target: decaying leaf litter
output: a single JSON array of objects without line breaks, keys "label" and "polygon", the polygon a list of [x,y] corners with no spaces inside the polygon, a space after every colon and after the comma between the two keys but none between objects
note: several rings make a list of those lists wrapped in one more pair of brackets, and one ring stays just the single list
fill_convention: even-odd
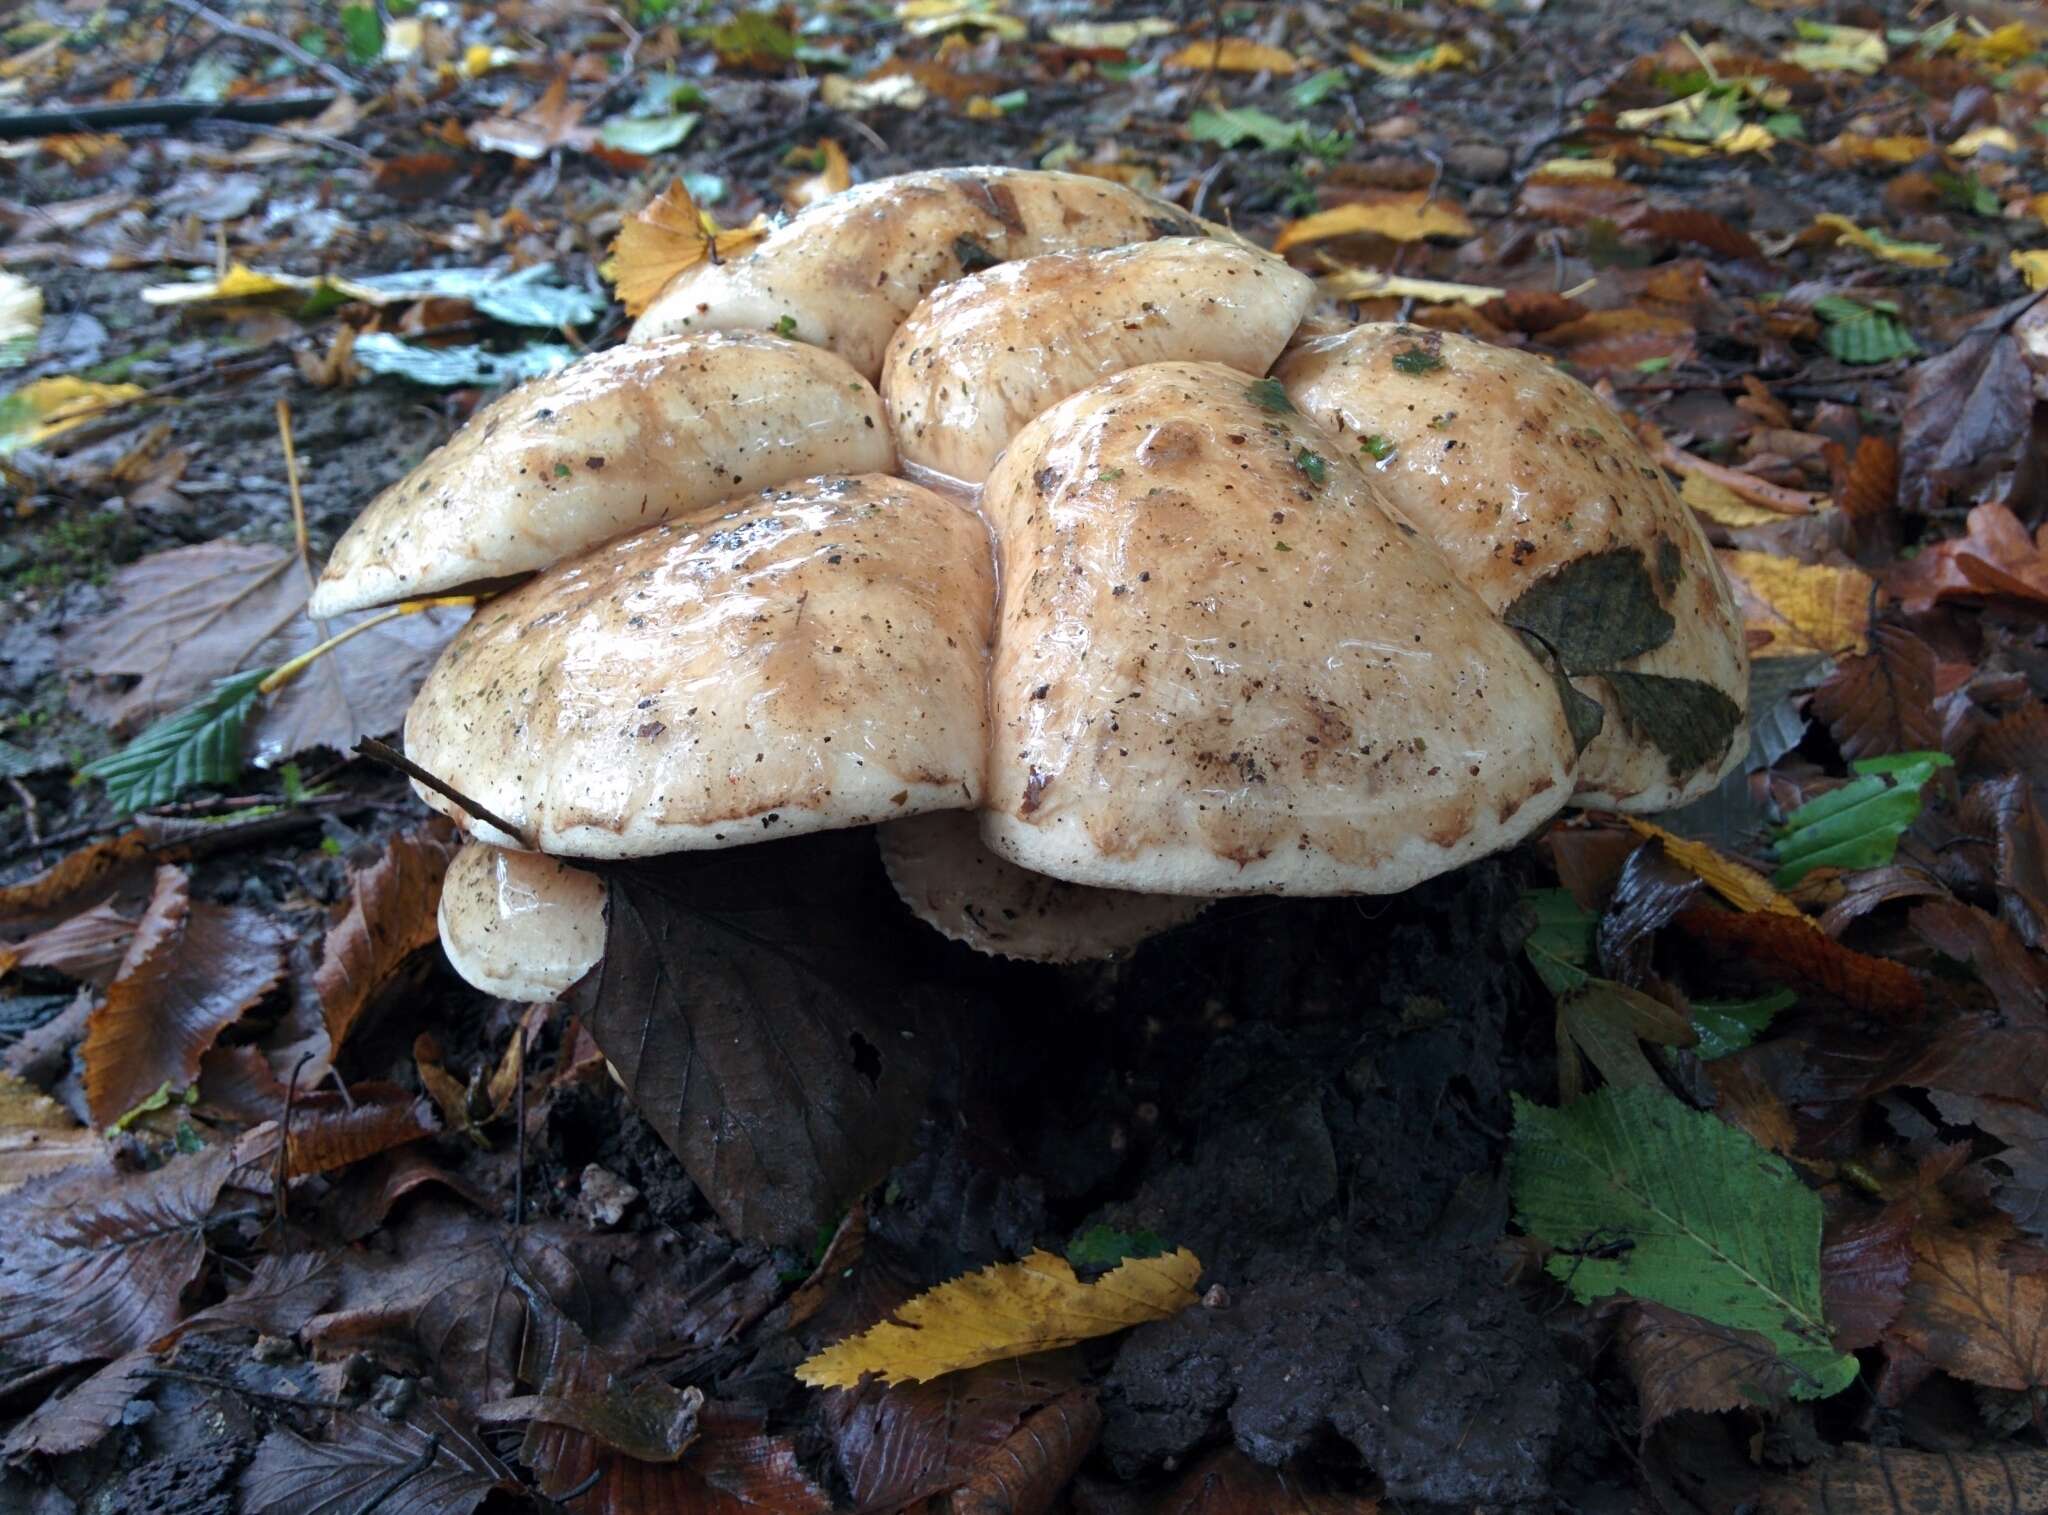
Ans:
[{"label": "decaying leaf litter", "polygon": [[[926,0],[785,11],[38,9],[7,32],[0,107],[73,117],[9,130],[0,461],[14,507],[1,661],[9,819],[0,1089],[7,1499],[28,1508],[361,1509],[574,1508],[1152,1510],[1503,1508],[2032,1509],[2048,1474],[2038,1421],[2048,796],[2048,550],[2035,419],[2043,350],[2045,29],[2014,15],[1897,7],[1159,7],[1102,14]],[[388,731],[461,606],[382,621],[268,691],[256,686],[338,631],[299,614],[320,554],[352,515],[504,382],[608,342],[674,265],[745,248],[761,217],[905,168],[987,161],[1075,168],[1150,189],[1284,251],[1360,314],[1527,348],[1567,365],[1626,413],[1707,528],[1740,595],[1754,661],[1750,771],[1655,825],[1581,816],[1515,853],[1389,900],[1227,903],[1112,968],[1022,969],[916,935],[851,837],[790,841],[633,887],[661,1048],[689,1047],[689,1005],[798,1040],[793,1064],[721,1044],[720,1079],[644,1120],[618,1097],[590,1031],[623,997],[536,1013],[467,992],[428,945],[452,837],[353,744]],[[756,1161],[686,1176],[690,1129],[743,1106]],[[892,1358],[890,1318],[944,1322],[952,1357]],[[1150,1312],[1085,1302],[1128,1277]]]}]

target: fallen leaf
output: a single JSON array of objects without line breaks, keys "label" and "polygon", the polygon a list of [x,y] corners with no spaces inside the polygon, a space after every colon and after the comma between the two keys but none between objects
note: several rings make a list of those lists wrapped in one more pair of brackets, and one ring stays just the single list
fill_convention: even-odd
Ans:
[{"label": "fallen leaf", "polygon": [[1329,1491],[1293,1464],[1279,1468],[1264,1467],[1231,1444],[1209,1451],[1177,1478],[1167,1493],[1143,1508],[1154,1515],[1377,1515],[1382,1507],[1377,1498]]},{"label": "fallen leaf", "polygon": [[1283,254],[1296,246],[1352,235],[1375,235],[1406,243],[1431,237],[1470,238],[1476,229],[1458,205],[1442,197],[1432,198],[1425,190],[1397,191],[1387,190],[1293,221],[1282,229],[1274,241],[1274,252]]},{"label": "fallen leaf", "polygon": [[1832,167],[1842,168],[1872,164],[1883,166],[1902,166],[1934,151],[1934,145],[1924,137],[1903,135],[1869,136],[1844,132],[1817,149],[1817,154]]},{"label": "fallen leaf", "polygon": [[531,342],[504,353],[476,345],[437,346],[408,342],[387,332],[366,332],[350,340],[346,356],[348,364],[370,373],[393,375],[421,385],[444,388],[474,387],[495,388],[556,372],[575,361],[580,353],[561,343]]},{"label": "fallen leaf", "polygon": [[[74,677],[71,700],[88,717],[125,732],[201,697],[222,677],[239,671],[268,671],[363,618],[317,623],[304,616],[311,578],[288,548],[219,541],[157,553],[119,570],[111,583],[117,608],[79,627],[59,642],[58,660]],[[458,611],[432,610],[396,618],[348,640],[265,701],[244,742],[247,759],[269,765],[315,746],[350,752],[362,736],[392,731],[419,680],[463,619]]]},{"label": "fallen leaf", "polygon": [[1840,1351],[1853,1351],[1876,1345],[1903,1307],[1904,1293],[1913,1263],[1914,1212],[1910,1204],[1897,1204],[1875,1213],[1825,1228],[1821,1249],[1822,1293],[1827,1317],[1834,1330],[1834,1343]]},{"label": "fallen leaf", "polygon": [[1869,28],[1815,22],[1800,18],[1795,23],[1797,33],[1803,40],[1786,48],[1782,55],[1784,61],[1817,72],[1835,71],[1874,75],[1883,69],[1889,57],[1883,33]]},{"label": "fallen leaf", "polygon": [[1076,21],[1055,23],[1048,28],[1049,39],[1062,46],[1081,51],[1125,51],[1139,41],[1172,34],[1178,30],[1178,23],[1162,17],[1140,17],[1119,21]]},{"label": "fallen leaf", "polygon": [[2015,464],[2029,434],[2034,407],[2033,378],[2011,329],[2043,296],[2030,294],[2001,307],[1971,328],[1947,351],[1916,365],[1909,377],[1900,444],[1901,506],[1914,511],[1929,512],[1958,494],[1977,504],[1979,488]]},{"label": "fallen leaf", "polygon": [[320,998],[332,1058],[338,1058],[356,1024],[386,982],[414,952],[439,940],[437,913],[443,877],[460,841],[451,826],[437,819],[393,836],[372,866],[351,871],[349,899],[333,913],[313,985]]},{"label": "fallen leaf", "polygon": [[1816,232],[1834,234],[1826,240],[1846,242],[1885,261],[1916,268],[1940,269],[1949,267],[1951,260],[1937,244],[1901,241],[1879,231],[1863,228],[1847,217],[1832,213],[1821,213],[1814,218],[1813,226]]},{"label": "fallen leaf", "polygon": [[217,1037],[282,980],[285,970],[284,934],[269,918],[249,908],[191,901],[186,873],[168,865],[158,869],[155,890],[103,1003],[91,1014],[84,1043],[86,1098],[95,1124],[106,1129],[161,1087],[183,1090],[196,1081],[201,1058]]},{"label": "fallen leaf", "polygon": [[2048,249],[2029,249],[2025,250],[2015,250],[2009,254],[2009,263],[2021,276],[2029,291],[2040,291],[2048,288]]},{"label": "fallen leaf", "polygon": [[136,922],[106,901],[28,937],[9,950],[15,967],[47,969],[103,988],[110,982],[136,929]]},{"label": "fallen leaf", "polygon": [[1987,150],[1993,150],[2003,153],[2016,153],[2021,151],[2019,140],[2009,128],[1995,123],[1988,123],[1971,128],[1948,144],[1945,150],[1952,157],[1967,159]]},{"label": "fallen leaf", "polygon": [[66,375],[35,380],[0,399],[0,458],[26,447],[38,446],[144,396],[143,386],[127,382],[103,383]]},{"label": "fallen leaf", "polygon": [[1678,364],[1690,360],[1695,350],[1695,328],[1689,319],[1632,308],[1593,312],[1543,332],[1542,342],[1557,349],[1575,366],[1586,369],[1636,369],[1646,363]]},{"label": "fallen leaf", "polygon": [[1452,42],[1440,41],[1411,54],[1388,55],[1354,43],[1346,51],[1352,61],[1384,77],[1409,80],[1427,74],[1471,65],[1471,56],[1465,49]]},{"label": "fallen leaf", "polygon": [[747,227],[722,230],[708,212],[699,209],[682,179],[676,179],[659,196],[626,218],[612,244],[609,260],[602,271],[610,279],[628,315],[638,316],[674,276],[711,255],[722,260],[741,254],[767,233],[767,223],[759,218]]},{"label": "fallen leaf", "polygon": [[149,1386],[142,1372],[154,1364],[150,1352],[139,1349],[116,1358],[59,1397],[48,1398],[11,1429],[0,1445],[0,1453],[13,1458],[36,1454],[56,1456],[83,1451],[95,1445],[120,1424],[129,1404]]},{"label": "fallen leaf", "polygon": [[470,123],[467,128],[468,141],[479,149],[504,153],[525,160],[537,160],[560,148],[587,149],[599,138],[595,130],[580,123],[588,105],[567,98],[567,75],[557,75],[542,96],[521,117],[494,116]]},{"label": "fallen leaf", "polygon": [[2013,1450],[1915,1452],[1848,1442],[1828,1456],[1795,1472],[1766,1476],[1760,1490],[1759,1515],[1846,1515],[1867,1511],[1913,1511],[1931,1515],[2016,1515],[2048,1506],[2048,1452]]},{"label": "fallen leaf", "polygon": [[47,869],[15,884],[0,886],[0,914],[15,916],[50,910],[68,902],[148,858],[151,848],[150,838],[140,829],[129,829],[97,839],[68,854]]},{"label": "fallen leaf", "polygon": [[2004,921],[1976,907],[1953,899],[1940,899],[1913,908],[1907,919],[1914,932],[1944,955],[1972,969],[2013,1026],[2038,1027],[2048,1024],[2048,962],[2030,952],[2018,931]]},{"label": "fallen leaf", "polygon": [[[793,210],[797,210],[850,188],[852,183],[850,166],[844,148],[833,138],[822,138],[812,150],[819,161],[818,170],[792,184],[784,192],[784,200]],[[621,289],[622,300],[626,297]]]},{"label": "fallen leaf", "polygon": [[1912,1238],[1915,1258],[1901,1313],[1890,1333],[1947,1372],[1971,1382],[2018,1391],[2048,1382],[2048,1276],[2012,1274],[1999,1263],[2000,1233],[1982,1228],[1966,1233],[1922,1229]]},{"label": "fallen leaf", "polygon": [[0,368],[21,366],[34,355],[44,313],[44,298],[41,290],[20,275],[0,271]]},{"label": "fallen leaf", "polygon": [[1072,1345],[1149,1321],[1167,1319],[1197,1302],[1192,1286],[1202,1270],[1198,1259],[1184,1247],[1165,1257],[1129,1260],[1091,1284],[1081,1282],[1064,1258],[1039,1250],[1019,1262],[995,1265],[936,1287],[897,1309],[892,1318],[812,1356],[796,1370],[800,1380],[815,1387],[853,1388],[869,1372],[889,1383],[920,1382],[976,1365]]},{"label": "fallen leaf", "polygon": [[954,1492],[950,1508],[965,1511],[1049,1510],[1093,1449],[1104,1419],[1093,1388],[1076,1388],[1031,1414],[1004,1443],[991,1451]]},{"label": "fallen leaf", "polygon": [[513,1472],[484,1443],[468,1417],[452,1402],[421,1397],[395,1422],[371,1413],[338,1412],[324,1422],[325,1437],[316,1443],[282,1427],[268,1433],[241,1476],[239,1488],[244,1508],[255,1515],[354,1515],[373,1503],[381,1515],[465,1515],[496,1489],[515,1493],[522,1487]]},{"label": "fallen leaf", "polygon": [[1373,269],[1360,268],[1340,270],[1323,276],[1318,282],[1323,292],[1334,299],[1355,301],[1379,298],[1413,299],[1426,304],[1459,304],[1480,306],[1503,297],[1508,291],[1494,287],[1414,278]]},{"label": "fallen leaf", "polygon": [[1867,652],[1871,613],[1876,599],[1876,582],[1860,569],[1808,563],[1763,552],[1722,550],[1716,554],[1734,585],[1746,628],[1764,634],[1773,655],[1810,651],[1833,657]]},{"label": "fallen leaf", "polygon": [[1845,757],[1850,759],[1941,747],[1941,722],[1935,707],[1935,654],[1927,644],[1902,625],[1890,621],[1871,628],[1869,653],[1847,658],[1814,692],[1811,709],[1828,727]]},{"label": "fallen leaf", "polygon": [[1703,842],[1687,839],[1636,816],[1623,818],[1638,835],[1660,841],[1666,857],[1697,876],[1718,895],[1741,912],[1768,911],[1807,922],[1799,907],[1775,889],[1762,874]]},{"label": "fallen leaf", "polygon": [[754,1421],[729,1409],[707,1405],[703,1414],[703,1433],[680,1463],[651,1463],[622,1456],[603,1457],[593,1439],[582,1435],[551,1461],[544,1486],[560,1492],[574,1488],[595,1473],[599,1481],[571,1507],[590,1515],[814,1515],[824,1515],[834,1507],[830,1496],[806,1475],[789,1439],[764,1433]]},{"label": "fallen leaf", "polygon": [[1767,1339],[1754,1332],[1733,1329],[1653,1303],[1638,1303],[1624,1312],[1616,1339],[1622,1361],[1639,1394],[1644,1430],[1684,1410],[1711,1413],[1743,1407],[1766,1409],[1783,1403],[1800,1380]]},{"label": "fallen leaf", "polygon": [[1902,964],[1850,950],[1805,922],[1770,912],[1740,913],[1698,906],[1681,913],[1675,924],[1730,961],[1741,961],[1770,978],[1785,979],[1845,1004],[1900,1017],[1917,1014],[1925,1005],[1918,978]]},{"label": "fallen leaf", "polygon": [[1028,35],[1028,26],[1023,20],[1007,13],[1001,0],[897,0],[896,13],[910,36],[922,37],[970,27],[991,32],[1005,42],[1021,41]]},{"label": "fallen leaf", "polygon": [[2026,1103],[1934,1090],[1929,1095],[1945,1123],[1956,1126],[1973,1126],[2002,1143],[2005,1149],[1986,1161],[2005,1174],[1993,1194],[1994,1203],[2026,1234],[2039,1238],[2048,1237],[2048,1114]]},{"label": "fallen leaf", "polygon": [[1936,542],[1924,547],[1917,557],[1894,568],[1887,581],[1907,609],[1918,611],[1946,601],[1982,599],[2001,595],[2048,605],[2048,524],[2031,536],[2003,502],[1976,506],[1968,514],[1966,535]]},{"label": "fallen leaf", "polygon": [[351,1104],[343,1104],[331,1093],[295,1103],[288,1135],[286,1165],[289,1176],[298,1177],[334,1171],[393,1148],[433,1134],[439,1129],[431,1102],[390,1085],[358,1085],[350,1091]]},{"label": "fallen leaf", "polygon": [[107,1148],[97,1133],[82,1125],[61,1105],[13,1074],[0,1071],[0,1193],[12,1192],[27,1182],[103,1156]]},{"label": "fallen leaf", "polygon": [[1577,158],[1560,157],[1547,159],[1535,165],[1530,172],[1530,178],[1549,179],[1612,179],[1618,175],[1618,166],[1612,158],[1600,157],[1585,157]]},{"label": "fallen leaf", "polygon": [[1162,65],[1168,69],[1251,73],[1268,72],[1285,75],[1294,73],[1299,65],[1295,56],[1284,48],[1263,44],[1241,36],[1229,36],[1220,39],[1189,43],[1165,59]]},{"label": "fallen leaf", "polygon": [[1717,524],[1738,529],[1775,524],[1785,518],[1783,512],[1748,502],[1726,485],[1702,473],[1690,472],[1682,475],[1679,492],[1681,499],[1698,514]]}]

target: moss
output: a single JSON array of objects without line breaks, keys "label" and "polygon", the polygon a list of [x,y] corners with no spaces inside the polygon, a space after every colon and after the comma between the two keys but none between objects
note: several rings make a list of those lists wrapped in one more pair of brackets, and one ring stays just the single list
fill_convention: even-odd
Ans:
[{"label": "moss", "polygon": [[57,518],[22,542],[0,549],[0,584],[22,589],[55,589],[74,582],[106,583],[117,563],[133,556],[140,543],[138,527],[123,514],[93,511]]}]

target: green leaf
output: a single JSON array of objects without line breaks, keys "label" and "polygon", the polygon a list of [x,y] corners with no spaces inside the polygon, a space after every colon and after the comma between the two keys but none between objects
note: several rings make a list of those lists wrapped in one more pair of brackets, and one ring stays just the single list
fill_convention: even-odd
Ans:
[{"label": "green leaf", "polygon": [[1629,732],[1650,742],[1665,756],[1670,775],[1675,781],[1721,760],[1743,720],[1741,709],[1723,690],[1699,680],[1606,669],[1603,674],[1613,694],[1616,710]]},{"label": "green leaf", "polygon": [[1278,379],[1268,377],[1256,380],[1246,387],[1246,396],[1263,409],[1276,413],[1288,414],[1294,413],[1295,408]]},{"label": "green leaf", "polygon": [[1779,989],[1767,995],[1741,1001],[1694,1001],[1692,1023],[1699,1038],[1695,1052],[1701,1060],[1708,1061],[1723,1057],[1749,1046],[1777,1014],[1796,1002],[1797,995],[1789,989]]},{"label": "green leaf", "polygon": [[697,113],[686,113],[649,117],[617,117],[605,122],[600,132],[601,142],[613,149],[645,156],[656,154],[676,147],[688,138],[700,119]]},{"label": "green leaf", "polygon": [[1578,990],[1591,981],[1585,967],[1593,961],[1598,916],[1578,905],[1568,889],[1535,889],[1523,894],[1522,911],[1535,922],[1523,945],[1526,956],[1553,994],[1561,995]]},{"label": "green leaf", "polygon": [[793,60],[797,49],[796,38],[773,12],[743,12],[711,30],[710,39],[721,60],[730,64],[764,67]]},{"label": "green leaf", "polygon": [[1443,363],[1439,354],[1419,346],[1412,345],[1405,348],[1392,358],[1392,365],[1402,373],[1414,376],[1429,372],[1442,367]]},{"label": "green leaf", "polygon": [[1639,548],[1627,547],[1590,554],[1571,561],[1534,583],[1503,611],[1503,620],[1510,626],[1532,634],[1556,653],[1566,673],[1600,672],[1668,642],[1676,629],[1674,619],[1660,605],[1646,558]]},{"label": "green leaf", "polygon": [[1173,1249],[1161,1238],[1149,1230],[1123,1232],[1102,1224],[1096,1224],[1076,1233],[1065,1249],[1066,1259],[1077,1268],[1110,1268],[1127,1259],[1162,1256]]},{"label": "green leaf", "polygon": [[1882,866],[1892,860],[1899,840],[1921,814],[1923,788],[1940,768],[1953,766],[1953,759],[1941,752],[1912,752],[1862,760],[1851,765],[1858,777],[1792,812],[1777,833],[1776,856],[1780,864],[1774,880],[1780,888],[1791,887],[1817,866],[1858,869]]},{"label": "green leaf", "polygon": [[1603,1089],[1560,1110],[1542,1107],[1516,1096],[1510,1179],[1519,1223],[1558,1251],[1547,1267],[1582,1303],[1618,1294],[1656,1302],[1722,1326],[1755,1332],[1769,1341],[1795,1376],[1794,1398],[1822,1398],[1844,1389],[1858,1376],[1856,1359],[1833,1351],[1821,1301],[1819,1253],[1823,1207],[1784,1160],[1762,1149],[1749,1135],[1655,1089]]},{"label": "green leaf", "polygon": [[1876,312],[1864,312],[1859,317],[1826,326],[1822,334],[1823,345],[1832,356],[1845,363],[1860,365],[1883,363],[1920,352],[1919,346],[1913,337],[1890,316]]},{"label": "green leaf", "polygon": [[1249,141],[1269,150],[1326,152],[1339,149],[1339,144],[1348,145],[1348,139],[1336,134],[1320,134],[1305,123],[1283,121],[1255,107],[1217,110],[1199,109],[1193,112],[1188,123],[1188,134],[1191,141],[1211,143],[1227,149]]},{"label": "green leaf", "polygon": [[1322,71],[1290,89],[1288,98],[1295,107],[1302,109],[1312,108],[1343,87],[1348,76],[1346,70],[1338,67]]},{"label": "green leaf", "polygon": [[1360,443],[1360,448],[1371,455],[1375,461],[1384,462],[1396,452],[1396,445],[1386,436],[1376,433],[1365,436]]},{"label": "green leaf", "polygon": [[1320,485],[1326,481],[1326,461],[1310,448],[1302,447],[1296,454],[1295,465],[1313,484]]},{"label": "green leaf", "polygon": [[347,56],[350,62],[359,66],[371,64],[379,60],[383,54],[384,39],[382,22],[374,5],[358,1],[341,6],[339,17]]},{"label": "green leaf", "polygon": [[572,362],[578,354],[564,345],[538,343],[501,355],[476,346],[435,348],[409,343],[388,333],[366,333],[357,339],[350,355],[360,366],[374,373],[393,375],[433,387],[496,386],[550,373]]},{"label": "green leaf", "polygon": [[258,697],[257,688],[270,669],[241,672],[218,681],[207,695],[149,726],[123,748],[80,768],[80,776],[104,780],[110,802],[125,814],[168,801],[190,785],[231,783],[242,771],[242,731]]}]

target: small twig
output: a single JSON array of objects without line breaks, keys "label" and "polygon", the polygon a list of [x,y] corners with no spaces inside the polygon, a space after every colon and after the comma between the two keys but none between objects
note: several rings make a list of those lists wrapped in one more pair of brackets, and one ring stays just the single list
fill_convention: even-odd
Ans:
[{"label": "small twig", "polygon": [[513,1222],[515,1229],[523,1226],[525,1205],[524,1184],[526,1165],[526,1030],[523,1018],[515,1027],[516,1056],[515,1061],[515,1204]]},{"label": "small twig", "polygon": [[399,1469],[383,1484],[373,1491],[357,1509],[354,1515],[369,1515],[406,1484],[425,1473],[432,1465],[438,1454],[440,1439],[438,1433],[431,1433],[420,1457],[406,1467]]},{"label": "small twig", "polygon": [[0,140],[17,140],[67,131],[95,130],[116,131],[128,128],[183,125],[202,121],[271,122],[318,115],[334,101],[331,94],[302,94],[233,101],[215,101],[172,98],[53,108],[0,115]]},{"label": "small twig", "polygon": [[268,30],[233,21],[195,0],[168,0],[171,4],[190,12],[222,34],[276,51],[303,67],[315,70],[345,94],[354,95],[355,81],[337,67],[315,56],[287,38]]},{"label": "small twig", "polygon": [[601,1464],[572,1488],[552,1497],[556,1504],[567,1504],[581,1497],[595,1488],[603,1476],[606,1468]]},{"label": "small twig", "polygon": [[347,1411],[352,1407],[338,1400],[305,1398],[251,1388],[230,1379],[175,1368],[149,1367],[139,1369],[135,1376],[150,1379],[164,1379],[192,1383],[234,1392],[249,1398],[310,1410]]},{"label": "small twig", "polygon": [[37,802],[32,792],[17,777],[10,777],[7,782],[22,806],[25,829],[30,847],[39,847],[41,843]]},{"label": "small twig", "polygon": [[275,406],[278,428],[287,477],[288,489],[295,531],[296,549],[310,590],[317,583],[311,560],[309,537],[292,429],[292,421],[288,398],[279,394]]},{"label": "small twig", "polygon": [[512,838],[528,851],[539,851],[538,845],[525,828],[507,821],[464,795],[381,740],[367,737],[357,745],[357,752],[394,768]]},{"label": "small twig", "polygon": [[310,1049],[303,1053],[295,1065],[288,1080],[283,1111],[275,1187],[276,1224],[282,1229],[287,1217],[290,1171],[289,1162],[289,1143],[297,1080],[305,1065],[314,1058],[315,1052]]}]

